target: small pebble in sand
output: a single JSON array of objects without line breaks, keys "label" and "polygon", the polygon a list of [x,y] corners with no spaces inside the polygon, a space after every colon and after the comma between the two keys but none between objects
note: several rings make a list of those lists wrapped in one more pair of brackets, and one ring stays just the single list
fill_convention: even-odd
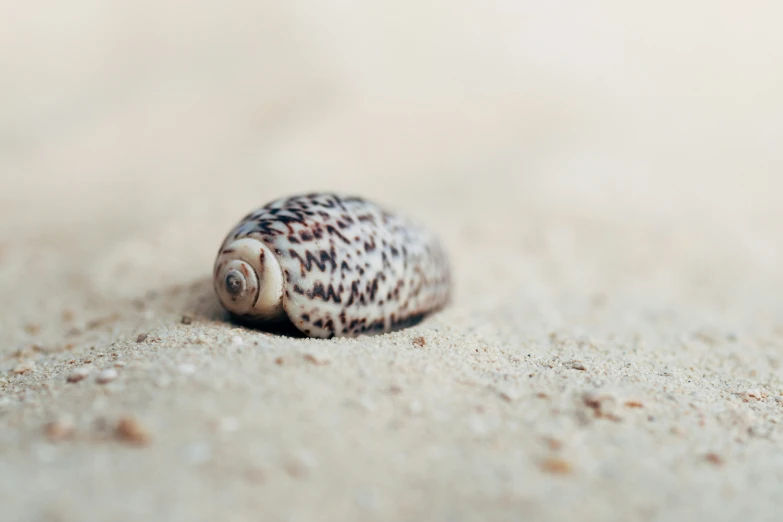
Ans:
[{"label": "small pebble in sand", "polygon": [[75,430],[75,426],[72,420],[66,416],[47,423],[44,429],[47,437],[52,441],[62,440],[72,435]]},{"label": "small pebble in sand", "polygon": [[587,368],[583,362],[579,360],[574,360],[566,364],[566,367],[577,370],[584,371],[587,369]]},{"label": "small pebble in sand", "polygon": [[97,318],[87,322],[86,329],[90,330],[99,328],[107,325],[120,319],[121,318],[120,314],[116,313],[111,314],[103,317]]},{"label": "small pebble in sand", "polygon": [[191,316],[187,315],[183,315],[181,318],[181,324],[186,325],[191,325],[193,321]]},{"label": "small pebble in sand", "polygon": [[330,359],[327,355],[323,353],[319,353],[313,354],[308,353],[303,356],[306,361],[312,364],[317,365],[326,365],[330,363]]},{"label": "small pebble in sand", "polygon": [[548,473],[561,475],[570,473],[571,469],[571,465],[566,461],[562,459],[558,458],[553,458],[551,457],[546,459],[541,462],[541,469]]},{"label": "small pebble in sand", "polygon": [[136,341],[137,343],[141,343],[148,339],[148,334],[146,333],[142,333],[137,336]]},{"label": "small pebble in sand", "polygon": [[240,346],[244,344],[244,341],[242,337],[238,335],[234,335],[231,339],[231,344],[232,344],[236,346]]},{"label": "small pebble in sand", "polygon": [[25,324],[24,330],[30,335],[35,335],[39,333],[40,333],[41,328],[41,324],[31,323],[26,325]]},{"label": "small pebble in sand", "polygon": [[148,444],[151,439],[149,433],[144,427],[140,425],[138,421],[132,417],[123,417],[117,422],[114,432],[116,437],[120,440],[129,444],[139,446]]},{"label": "small pebble in sand", "polygon": [[403,390],[402,386],[398,384],[391,384],[388,390],[390,394],[396,395],[401,394]]},{"label": "small pebble in sand", "polygon": [[20,359],[30,356],[32,351],[28,348],[21,348],[12,352],[10,356]]},{"label": "small pebble in sand", "polygon": [[90,373],[90,369],[86,367],[80,367],[75,369],[67,376],[66,381],[70,383],[76,383],[81,381],[87,377]]},{"label": "small pebble in sand", "polygon": [[308,451],[303,450],[296,454],[286,465],[286,469],[291,476],[298,477],[304,477],[308,475],[317,467],[318,463],[314,455]]},{"label": "small pebble in sand", "polygon": [[631,401],[626,401],[624,405],[629,408],[643,408],[643,403],[642,403],[638,401],[630,400]]},{"label": "small pebble in sand", "polygon": [[99,384],[106,384],[117,379],[119,374],[115,368],[107,368],[100,371],[96,377],[96,382]]},{"label": "small pebble in sand", "polygon": [[623,419],[614,412],[616,401],[615,397],[609,394],[598,394],[594,392],[588,392],[582,395],[582,399],[584,405],[593,410],[595,418],[601,418],[610,420],[614,422],[619,422]]},{"label": "small pebble in sand", "polygon": [[424,347],[426,344],[426,340],[423,336],[419,336],[414,338],[412,342],[415,346],[420,347]]},{"label": "small pebble in sand", "polygon": [[563,445],[561,441],[552,437],[544,437],[543,441],[544,441],[548,448],[553,451],[557,451],[561,449]]},{"label": "small pebble in sand", "polygon": [[12,373],[16,375],[20,375],[28,373],[33,371],[36,367],[36,363],[33,361],[26,361],[18,364],[13,367]]},{"label": "small pebble in sand", "polygon": [[722,458],[717,454],[712,452],[705,454],[705,460],[710,463],[714,465],[719,466],[723,464],[724,462]]},{"label": "small pebble in sand", "polygon": [[587,392],[582,395],[582,400],[585,406],[597,411],[600,411],[604,405],[608,403],[610,404],[614,402],[614,398],[612,396],[604,394],[599,394],[595,392]]},{"label": "small pebble in sand", "polygon": [[758,389],[750,389],[746,391],[743,394],[746,401],[749,399],[762,400],[767,395]]}]

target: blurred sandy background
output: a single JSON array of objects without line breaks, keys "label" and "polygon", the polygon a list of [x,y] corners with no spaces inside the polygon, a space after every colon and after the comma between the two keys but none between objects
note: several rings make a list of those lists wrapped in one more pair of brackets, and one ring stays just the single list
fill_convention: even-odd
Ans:
[{"label": "blurred sandy background", "polygon": [[[565,516],[582,520],[775,520],[783,508],[783,272],[783,38],[780,3],[567,1],[282,2],[80,1],[0,3],[0,495],[4,520],[552,520]],[[453,255],[457,295],[453,307],[410,331],[359,341],[293,340],[235,328],[218,311],[208,285],[214,253],[227,230],[250,209],[282,195],[315,189],[359,193],[426,221],[442,235]],[[149,438],[138,448],[112,430],[121,417],[132,419]],[[119,377],[103,385],[95,377],[113,367]],[[77,383],[66,382],[78,367],[90,376]]]}]

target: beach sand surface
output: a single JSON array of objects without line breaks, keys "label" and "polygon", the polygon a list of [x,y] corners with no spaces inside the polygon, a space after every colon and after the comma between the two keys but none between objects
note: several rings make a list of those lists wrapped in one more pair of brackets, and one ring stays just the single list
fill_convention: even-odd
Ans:
[{"label": "beach sand surface", "polygon": [[[730,2],[657,2],[648,6],[608,0],[595,3],[514,1],[290,2],[90,1],[7,4],[0,19],[0,482],[0,519],[7,521],[240,521],[779,520],[783,509],[783,100],[783,8],[772,2],[741,7]],[[400,333],[346,340],[285,337],[231,324],[210,288],[212,263],[225,233],[250,210],[280,196],[321,190],[362,195],[424,222],[443,239],[454,269],[454,300],[447,309]]]}]

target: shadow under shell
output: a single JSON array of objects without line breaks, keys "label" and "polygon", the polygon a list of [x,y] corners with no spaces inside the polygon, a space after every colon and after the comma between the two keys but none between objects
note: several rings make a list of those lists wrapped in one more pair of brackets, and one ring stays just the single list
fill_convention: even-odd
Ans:
[{"label": "shadow under shell", "polygon": [[257,331],[283,337],[304,339],[309,337],[298,329],[288,320],[284,320],[273,322],[261,322],[246,318],[233,314],[228,314],[231,322],[246,328]]}]

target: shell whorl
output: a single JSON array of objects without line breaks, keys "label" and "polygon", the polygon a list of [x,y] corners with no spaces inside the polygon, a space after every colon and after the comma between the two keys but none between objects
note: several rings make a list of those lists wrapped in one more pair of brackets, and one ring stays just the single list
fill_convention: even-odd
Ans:
[{"label": "shell whorl", "polygon": [[224,307],[236,315],[262,323],[286,318],[304,334],[313,337],[354,336],[389,332],[408,326],[445,307],[450,300],[451,290],[450,270],[446,254],[436,237],[419,225],[362,198],[325,193],[314,193],[275,200],[249,214],[233,228],[225,239],[215,264],[215,289]]},{"label": "shell whorl", "polygon": [[257,239],[246,237],[226,243],[219,252],[214,269],[214,286],[220,302],[230,312],[245,319],[275,320],[284,318],[283,297],[283,279],[282,270],[272,251],[262,242]]}]

